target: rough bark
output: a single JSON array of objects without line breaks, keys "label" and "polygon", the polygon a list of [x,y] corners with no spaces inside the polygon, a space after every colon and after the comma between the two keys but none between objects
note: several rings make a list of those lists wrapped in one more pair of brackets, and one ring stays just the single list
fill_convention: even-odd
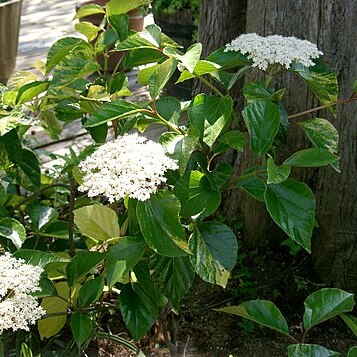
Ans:
[{"label": "rough bark", "polygon": [[[340,133],[341,174],[336,173],[330,168],[295,170],[293,174],[297,179],[305,181],[315,191],[317,203],[317,218],[321,228],[315,230],[313,240],[313,258],[316,271],[325,282],[353,291],[357,291],[357,205],[357,180],[356,143],[357,123],[356,119],[357,103],[338,108],[337,119],[325,112],[316,113],[318,117],[329,118]],[[357,2],[350,0],[298,0],[294,1],[278,0],[247,0],[246,32],[255,32],[262,35],[278,34],[306,39],[317,44],[324,53],[323,60],[337,71],[340,87],[340,97],[345,98],[351,95],[353,82],[357,72],[357,63],[355,55],[357,51],[357,19],[354,15],[357,11]],[[267,216],[264,206],[242,193],[232,192],[226,202],[226,208],[229,213],[242,215],[245,223],[245,239],[248,245],[254,247],[264,244],[265,239],[276,235],[269,230],[273,225]],[[285,87],[289,89],[284,101],[287,105],[289,113],[297,112],[317,105],[317,102],[304,84],[299,82],[292,75],[283,75],[274,83],[278,87]],[[307,144],[301,133],[297,135],[298,129],[293,123],[288,143],[279,154],[283,157]],[[240,171],[251,163],[250,155],[246,153],[236,158],[235,167]]]}]

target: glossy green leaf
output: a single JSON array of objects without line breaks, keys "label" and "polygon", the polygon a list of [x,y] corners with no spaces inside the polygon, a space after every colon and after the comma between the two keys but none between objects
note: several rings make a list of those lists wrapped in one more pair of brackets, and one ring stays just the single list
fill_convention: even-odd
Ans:
[{"label": "glossy green leaf", "polygon": [[[339,134],[335,128],[330,122],[325,119],[319,118],[313,118],[315,119],[310,119],[297,123],[302,128],[309,139],[316,148],[325,149],[329,150],[333,154],[337,154],[338,150]],[[338,172],[340,172],[338,162],[337,160],[330,165]]]},{"label": "glossy green leaf", "polygon": [[15,246],[16,248],[20,248],[25,240],[26,238],[26,231],[23,225],[15,219],[7,217],[0,217],[0,236],[10,240]]},{"label": "glossy green leaf", "polygon": [[105,241],[111,238],[118,237],[120,236],[120,228],[118,222],[118,218],[116,212],[110,208],[106,206],[98,204],[94,204],[94,205],[82,207],[74,211],[74,221],[81,233],[97,241]]},{"label": "glossy green leaf", "polygon": [[86,281],[79,291],[78,300],[79,304],[84,307],[87,307],[92,303],[99,300],[103,292],[104,286],[104,279],[101,275],[99,277]]},{"label": "glossy green leaf", "polygon": [[68,222],[62,221],[57,221],[48,225],[44,228],[42,233],[44,233],[49,236],[53,238],[66,239],[68,239],[68,229],[69,227]]},{"label": "glossy green leaf", "polygon": [[135,114],[141,111],[141,108],[131,103],[124,100],[114,100],[116,101],[109,102],[104,104],[92,114],[92,115],[85,123],[84,127],[92,127],[96,126],[118,119],[124,118]]},{"label": "glossy green leaf", "polygon": [[314,225],[315,211],[316,204],[314,194],[306,184],[291,179],[287,179],[279,184],[274,184],[268,185],[264,196],[267,209],[270,215],[276,223],[284,230],[287,235],[309,252],[311,249],[311,238]]},{"label": "glossy green leaf", "polygon": [[198,129],[194,127],[191,127],[187,130],[185,135],[181,135],[173,132],[167,132],[161,135],[160,139],[160,143],[164,146],[168,154],[173,158],[178,161],[179,169],[180,174],[184,174],[191,155],[198,146],[200,134]]},{"label": "glossy green leaf", "polygon": [[[314,60],[315,64],[314,66],[306,67],[301,64],[297,63],[293,63],[291,66],[290,71],[300,76],[309,87],[318,99],[324,104],[336,103],[338,96],[338,83],[336,74],[321,60]],[[332,104],[328,109],[335,114],[336,112],[336,106]]]},{"label": "glossy green leaf", "polygon": [[167,58],[161,51],[159,51],[155,48],[142,48],[144,49],[133,50],[127,53],[124,58],[123,62],[122,62],[125,69],[130,69],[137,66],[151,63],[160,62]]},{"label": "glossy green leaf", "polygon": [[47,264],[55,262],[63,262],[65,263],[70,261],[71,260],[65,257],[59,256],[58,256],[52,253],[31,249],[18,249],[14,254],[15,257],[26,261],[26,263],[44,268],[45,268]]},{"label": "glossy green leaf", "polygon": [[291,171],[291,167],[290,166],[285,164],[280,166],[276,165],[274,161],[270,156],[267,161],[267,170],[268,178],[267,183],[270,184],[278,184],[286,180],[289,176]]},{"label": "glossy green leaf", "polygon": [[189,257],[181,257],[173,258],[158,256],[154,268],[158,277],[158,279],[162,287],[163,294],[170,300],[175,310],[179,311],[179,302],[186,294],[192,284],[195,274]]},{"label": "glossy green leaf", "polygon": [[184,218],[202,219],[211,215],[216,211],[221,201],[221,193],[217,190],[213,190],[207,177],[199,171],[191,171],[191,172],[182,177],[176,184],[174,190],[175,195],[180,199],[181,205],[181,216]]},{"label": "glossy green leaf", "polygon": [[74,25],[76,31],[85,36],[88,40],[90,42],[94,40],[95,40],[98,35],[99,31],[101,31],[100,27],[94,25],[93,23],[85,21],[80,21]]},{"label": "glossy green leaf", "polygon": [[283,165],[286,165],[298,167],[318,167],[327,165],[332,163],[339,159],[339,157],[333,154],[329,151],[325,149],[315,148],[309,148],[311,149],[306,149],[293,153],[289,158],[284,161]]},{"label": "glossy green leaf", "polygon": [[68,263],[66,268],[67,278],[69,286],[73,286],[76,281],[80,278],[87,274],[104,260],[105,254],[98,252],[94,252],[88,251],[79,253],[74,257],[70,263]]},{"label": "glossy green leaf", "polygon": [[134,339],[138,340],[144,336],[153,325],[158,316],[158,304],[152,296],[153,291],[148,293],[141,285],[140,282],[133,282],[122,287],[119,299],[119,308],[125,323],[131,334]]},{"label": "glossy green leaf", "polygon": [[146,26],[143,31],[139,34],[140,37],[147,40],[148,41],[153,45],[156,47],[160,47],[161,41],[161,28],[155,24],[151,24],[147,26]]},{"label": "glossy green leaf", "polygon": [[319,345],[309,344],[293,344],[295,345],[290,345],[288,348],[288,357],[337,357],[342,355],[340,353],[329,350]]},{"label": "glossy green leaf", "polygon": [[251,148],[254,153],[260,156],[266,154],[272,145],[275,137],[278,132],[280,124],[280,119],[279,108],[275,104],[268,100],[261,99],[252,102],[241,111],[249,133]]},{"label": "glossy green leaf", "polygon": [[148,0],[133,0],[129,1],[125,0],[110,0],[106,5],[106,12],[108,17],[118,14],[126,13],[143,5],[149,4],[151,2]]},{"label": "glossy green leaf", "polygon": [[71,322],[71,328],[75,341],[80,345],[82,345],[85,341],[89,339],[91,335],[93,327],[91,318],[86,314],[84,314],[78,311],[77,311],[72,315]]},{"label": "glossy green leaf", "polygon": [[260,167],[259,172],[255,175],[256,168],[252,166],[252,168],[245,170],[241,176],[237,178],[236,186],[247,193],[255,199],[261,202],[264,202],[264,194],[266,190],[266,181],[265,176],[267,175],[263,172],[267,169],[264,167]]},{"label": "glossy green leaf", "polygon": [[34,152],[26,148],[22,148],[21,160],[17,164],[28,178],[31,184],[31,189],[34,190],[38,189],[40,187],[41,177],[41,173],[39,164],[39,160]]},{"label": "glossy green leaf", "polygon": [[208,61],[213,62],[219,65],[224,69],[230,69],[235,67],[242,66],[251,65],[252,61],[247,58],[248,57],[244,55],[237,51],[225,51],[225,46],[223,46],[212,53],[205,59]]},{"label": "glossy green leaf", "polygon": [[237,306],[233,306],[221,308],[216,310],[236,315],[255,322],[259,324],[269,328],[277,331],[288,336],[289,332],[288,324],[280,311],[271,301],[263,300],[251,300],[243,303]]},{"label": "glossy green leaf", "polygon": [[113,286],[123,275],[127,273],[134,268],[134,267],[140,260],[143,257],[146,247],[145,241],[137,238],[127,237],[121,237],[118,242],[114,245],[110,247],[106,261],[106,276],[109,286]]},{"label": "glossy green leaf", "polygon": [[148,81],[150,95],[153,99],[157,97],[161,92],[164,87],[172,76],[176,69],[177,64],[176,60],[170,58],[165,61],[157,66]]},{"label": "glossy green leaf", "polygon": [[50,82],[48,81],[35,81],[26,84],[19,89],[16,99],[16,104],[21,104],[25,103],[34,98],[45,91],[46,91],[49,86]]},{"label": "glossy green leaf", "polygon": [[244,85],[243,90],[243,94],[247,101],[250,102],[261,99],[266,99],[266,100],[270,99],[272,92],[264,83],[265,82],[249,82]]},{"label": "glossy green leaf", "polygon": [[65,57],[72,51],[76,48],[84,49],[86,48],[90,48],[88,43],[87,43],[82,39],[74,37],[65,37],[55,42],[48,51],[46,65],[46,73],[49,73],[51,69],[55,66]]},{"label": "glossy green leaf", "polygon": [[236,263],[238,246],[236,237],[229,227],[220,222],[204,222],[196,227],[189,240],[189,245],[194,256],[190,256],[191,261],[197,274],[205,281],[225,287],[231,272]]},{"label": "glossy green leaf", "polygon": [[109,23],[111,26],[115,31],[120,41],[122,41],[126,40],[128,36],[129,26],[129,16],[126,14],[117,14],[111,16],[107,18]]},{"label": "glossy green leaf", "polygon": [[218,190],[222,188],[229,180],[231,177],[233,169],[231,165],[227,163],[221,163],[216,166],[214,170],[206,172],[205,174],[207,177],[213,190]]},{"label": "glossy green leaf", "polygon": [[243,149],[245,142],[245,138],[243,133],[237,130],[231,130],[229,131],[218,138],[218,142],[228,145],[229,147],[239,151],[243,151]]},{"label": "glossy green leaf", "polygon": [[47,226],[57,220],[58,216],[59,216],[58,212],[54,209],[52,207],[38,204],[33,204],[29,206],[28,205],[27,211],[31,219],[31,225],[38,231],[42,231]]},{"label": "glossy green leaf", "polygon": [[357,357],[357,346],[355,346],[351,348],[350,349],[348,352],[347,357]]},{"label": "glossy green leaf", "polygon": [[304,303],[305,307],[305,311],[303,321],[305,329],[309,329],[316,325],[342,313],[352,311],[355,304],[354,295],[337,288],[327,288],[316,291],[308,296]]},{"label": "glossy green leaf", "polygon": [[340,314],[340,316],[342,319],[348,326],[355,335],[356,337],[357,335],[357,319],[355,316],[344,314]]},{"label": "glossy green leaf", "polygon": [[100,5],[96,4],[87,4],[82,6],[81,6],[76,13],[76,14],[73,20],[75,19],[79,19],[90,15],[99,14],[105,14],[105,11]]},{"label": "glossy green leaf", "polygon": [[143,235],[148,245],[156,252],[161,255],[172,257],[186,255],[189,250],[184,230],[179,220],[180,204],[179,200],[171,193],[167,191],[159,191],[148,200],[146,201],[139,201],[136,208],[137,218]]},{"label": "glossy green leaf", "polygon": [[191,125],[200,131],[200,136],[207,145],[211,147],[224,129],[229,123],[233,106],[231,97],[228,96],[223,98],[216,96],[212,96],[204,94],[198,94],[192,101],[188,110],[188,114]]},{"label": "glossy green leaf", "polygon": [[181,64],[188,72],[193,73],[195,68],[199,61],[202,50],[202,44],[198,43],[195,43],[188,48],[185,54],[180,54],[175,48],[171,47],[166,47],[163,52],[168,56],[172,57],[178,60]]}]

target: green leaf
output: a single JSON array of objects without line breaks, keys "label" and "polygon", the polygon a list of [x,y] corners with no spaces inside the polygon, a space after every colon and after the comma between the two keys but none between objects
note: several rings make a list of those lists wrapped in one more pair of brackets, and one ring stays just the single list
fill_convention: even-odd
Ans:
[{"label": "green leaf", "polygon": [[178,125],[181,111],[181,105],[179,101],[175,98],[171,97],[161,97],[163,98],[159,98],[156,102],[156,109],[159,114],[160,115],[165,119],[170,122],[172,122]]},{"label": "green leaf", "polygon": [[287,179],[279,184],[274,184],[268,185],[264,196],[267,209],[270,215],[276,223],[284,230],[287,235],[299,244],[310,253],[311,247],[311,239],[314,223],[316,202],[314,195],[308,186],[303,183],[291,179]]},{"label": "green leaf", "polygon": [[56,295],[57,293],[54,283],[48,278],[47,277],[42,275],[40,278],[39,284],[40,290],[32,293],[31,295],[37,298],[42,298]]},{"label": "green leaf", "polygon": [[264,167],[259,167],[259,177],[255,174],[256,168],[252,166],[252,168],[245,170],[241,176],[237,178],[236,187],[240,188],[251,196],[255,199],[261,202],[264,202],[264,194],[266,190],[265,175],[261,171],[267,169]]},{"label": "green leaf", "polygon": [[304,302],[305,310],[303,321],[305,329],[307,330],[316,325],[342,313],[352,311],[355,304],[354,295],[337,288],[325,288],[310,294]]},{"label": "green leaf", "polygon": [[53,238],[66,239],[68,239],[68,229],[69,227],[68,222],[62,221],[57,221],[55,222],[50,224],[44,228],[43,233]]},{"label": "green leaf", "polygon": [[243,94],[246,99],[248,103],[256,100],[263,99],[267,100],[271,98],[272,92],[264,83],[265,82],[249,82],[244,85],[243,90]]},{"label": "green leaf", "polygon": [[357,318],[355,316],[343,314],[340,314],[340,316],[342,319],[349,327],[355,335],[356,337],[357,335]]},{"label": "green leaf", "polygon": [[16,99],[16,104],[22,104],[29,101],[45,91],[46,91],[49,86],[50,82],[48,81],[35,81],[26,84],[19,89]]},{"label": "green leaf", "polygon": [[122,62],[125,69],[130,69],[137,66],[151,63],[160,62],[167,58],[161,51],[159,51],[155,48],[142,48],[144,49],[133,50],[127,53],[124,58],[123,62]]},{"label": "green leaf", "polygon": [[26,238],[26,231],[23,225],[15,219],[7,217],[0,217],[0,236],[10,240],[15,246],[16,248],[20,248],[25,240]]},{"label": "green leaf", "polygon": [[33,190],[35,190],[40,187],[41,177],[41,173],[40,168],[39,161],[35,153],[27,148],[23,148],[22,155],[22,159],[18,164],[18,165],[22,170],[25,174],[33,186]]},{"label": "green leaf", "polygon": [[118,218],[116,212],[108,207],[103,205],[98,204],[94,204],[94,205],[82,207],[74,211],[74,221],[81,233],[97,241],[105,241],[111,238],[118,237],[120,236],[120,228],[118,222]]},{"label": "green leaf", "polygon": [[78,311],[77,311],[72,315],[71,324],[71,328],[74,338],[79,345],[82,345],[85,341],[89,339],[91,335],[93,327],[91,318],[86,314],[84,314]]},{"label": "green leaf", "polygon": [[351,348],[350,349],[348,352],[347,357],[357,357],[357,346],[355,346]]},{"label": "green leaf", "polygon": [[51,207],[43,205],[37,204],[33,204],[29,206],[28,205],[27,211],[30,217],[32,222],[31,225],[38,231],[42,231],[50,224],[57,220],[57,219],[59,215],[56,210]]},{"label": "green leaf", "polygon": [[[338,96],[338,83],[336,75],[323,61],[319,60],[314,60],[315,64],[314,66],[306,67],[301,64],[297,63],[292,64],[289,70],[290,71],[300,76],[309,87],[318,99],[324,104],[336,103]],[[328,108],[332,113],[336,114],[336,105],[333,105]]]},{"label": "green leaf", "polygon": [[154,268],[158,276],[158,279],[162,286],[162,290],[164,294],[170,301],[177,312],[179,309],[179,303],[182,297],[184,297],[192,284],[195,274],[190,261],[189,257],[181,257],[173,258],[158,256]]},{"label": "green leaf", "polygon": [[289,158],[284,161],[283,165],[286,165],[298,167],[318,167],[327,165],[332,163],[339,159],[339,157],[333,154],[329,151],[325,149],[315,148],[309,148],[311,149],[306,149],[293,153]]},{"label": "green leaf", "polygon": [[46,65],[46,73],[49,73],[51,69],[55,66],[65,57],[69,54],[75,49],[89,49],[90,45],[82,39],[73,37],[65,37],[55,42],[48,51]]},{"label": "green leaf", "polygon": [[188,115],[191,125],[200,131],[200,136],[207,145],[211,147],[224,129],[229,123],[233,106],[231,97],[228,96],[223,98],[216,96],[211,96],[204,94],[198,94],[192,101],[188,110]]},{"label": "green leaf", "polygon": [[106,5],[106,12],[108,17],[115,15],[120,14],[126,13],[134,9],[143,5],[149,4],[151,2],[148,0],[131,0],[129,1],[125,0],[110,0]]},{"label": "green leaf", "polygon": [[180,54],[176,49],[172,47],[168,47],[164,48],[163,53],[170,57],[177,59],[188,72],[193,73],[196,66],[200,58],[202,50],[202,44],[200,43],[195,43],[188,48],[185,54]]},{"label": "green leaf", "polygon": [[94,23],[83,21],[77,22],[74,26],[77,32],[78,32],[85,36],[88,40],[90,42],[94,40],[95,40],[98,35],[99,31],[101,31],[101,29],[93,24]]},{"label": "green leaf", "polygon": [[43,110],[39,113],[38,117],[40,121],[41,125],[46,131],[51,138],[52,139],[58,139],[59,134],[62,132],[62,124],[58,119],[54,111],[50,109],[48,110]]},{"label": "green leaf", "polygon": [[145,335],[152,326],[157,318],[158,314],[158,307],[156,302],[151,297],[144,292],[138,282],[134,282],[134,283],[123,286],[119,298],[119,307],[122,317],[132,336],[136,340],[138,340]]},{"label": "green leaf", "polygon": [[212,171],[204,172],[207,177],[210,183],[213,190],[218,190],[222,188],[228,181],[232,175],[232,171],[233,169],[231,165],[227,163],[221,163],[216,166],[214,170]]},{"label": "green leaf", "polygon": [[289,176],[291,171],[291,167],[288,165],[284,164],[280,166],[276,165],[274,161],[270,156],[267,161],[267,170],[268,178],[267,183],[270,184],[278,184],[286,180]]},{"label": "green leaf", "polygon": [[319,345],[309,344],[293,344],[295,345],[290,345],[288,348],[288,357],[334,357],[341,356],[341,354],[340,353],[329,350]]},{"label": "green leaf", "polygon": [[[194,68],[194,73],[200,75],[202,75],[212,73],[218,71],[221,67],[221,66],[215,63],[204,60],[198,60]],[[190,79],[197,78],[194,74],[189,72],[188,70],[184,70],[181,74],[179,78],[176,83],[180,83]]]},{"label": "green leaf", "polygon": [[213,62],[219,65],[224,69],[230,69],[235,67],[242,66],[251,65],[252,61],[250,60],[244,55],[237,51],[225,51],[225,46],[223,46],[212,53],[205,59],[208,61]]},{"label": "green leaf", "polygon": [[172,76],[176,69],[177,63],[175,59],[170,58],[165,61],[157,66],[148,81],[150,95],[154,100],[158,96],[164,87]]},{"label": "green leaf", "polygon": [[237,306],[233,306],[216,309],[216,311],[220,311],[240,316],[247,319],[279,332],[286,335],[289,335],[289,330],[288,325],[285,319],[280,311],[271,301],[263,300],[251,300],[243,303]]},{"label": "green leaf", "polygon": [[[302,128],[309,139],[316,148],[325,149],[329,150],[333,154],[337,154],[338,150],[339,134],[335,128],[330,122],[325,119],[319,118],[313,118],[315,119],[310,119],[297,123]],[[338,172],[340,172],[338,162],[337,160],[330,165]]]},{"label": "green leaf", "polygon": [[229,131],[218,138],[218,142],[228,145],[229,147],[239,151],[243,151],[243,149],[245,142],[245,138],[243,133],[237,130],[231,130]]},{"label": "green leaf", "polygon": [[275,137],[278,132],[280,124],[280,119],[279,108],[269,100],[262,99],[254,101],[244,108],[242,114],[248,130],[250,138],[251,149],[255,154],[260,156],[264,155],[268,152],[272,145]]},{"label": "green leaf", "polygon": [[78,299],[79,304],[84,307],[87,307],[92,303],[99,300],[103,292],[104,286],[104,279],[101,275],[99,277],[86,281],[84,285],[81,288],[79,292]]},{"label": "green leaf", "polygon": [[199,171],[191,171],[180,179],[179,179],[174,188],[174,194],[180,199],[181,205],[181,216],[185,218],[202,219],[209,216],[215,212],[221,201],[221,195],[219,191],[213,190],[207,177]]},{"label": "green leaf", "polygon": [[165,149],[170,156],[178,161],[179,169],[179,173],[182,175],[186,170],[187,165],[192,154],[197,147],[199,143],[199,137],[200,135],[198,129],[194,127],[191,127],[187,130],[185,135],[181,135],[176,133],[171,132],[167,132],[161,135],[160,139],[160,143],[165,147]]},{"label": "green leaf", "polygon": [[27,262],[26,263],[44,268],[50,263],[57,262],[63,262],[65,263],[70,261],[70,259],[64,257],[58,256],[52,253],[40,251],[39,250],[27,249],[18,249],[14,254],[15,258],[23,259]]},{"label": "green leaf", "polygon": [[135,114],[142,111],[141,108],[131,103],[124,100],[114,100],[116,101],[109,102],[104,104],[95,111],[92,115],[86,122],[84,128],[97,126],[114,120],[124,118]]},{"label": "green leaf", "polygon": [[87,4],[82,6],[78,9],[78,10],[73,20],[82,18],[90,15],[99,14],[105,14],[105,11],[100,5],[96,4]]},{"label": "green leaf", "polygon": [[117,243],[109,248],[109,251],[106,260],[106,276],[109,286],[113,286],[123,275],[127,273],[134,268],[134,267],[140,260],[143,257],[146,247],[145,241],[141,240],[137,238],[127,237],[121,237]]},{"label": "green leaf", "polygon": [[93,252],[90,251],[86,252],[82,252],[77,254],[67,266],[66,269],[68,283],[71,288],[77,280],[87,274],[104,260],[105,254],[98,252]]},{"label": "green leaf", "polygon": [[129,22],[129,16],[126,14],[116,14],[118,15],[113,15],[108,18],[109,23],[116,32],[118,37],[120,41],[122,41],[126,40],[128,36]]},{"label": "green leaf", "polygon": [[155,24],[151,24],[147,26],[146,26],[143,31],[139,34],[140,37],[147,40],[149,42],[154,46],[156,47],[160,47],[161,41],[161,28]]},{"label": "green leaf", "polygon": [[139,201],[136,208],[137,218],[144,238],[148,245],[156,252],[161,255],[172,257],[182,256],[187,254],[189,250],[185,235],[184,229],[179,220],[180,204],[179,200],[171,193],[167,191],[160,190],[147,201]]},{"label": "green leaf", "polygon": [[192,263],[197,274],[204,280],[210,283],[219,285],[225,288],[231,271],[236,263],[238,246],[236,237],[229,227],[219,222],[204,222],[196,227],[189,240],[189,246],[194,255],[190,257]]}]

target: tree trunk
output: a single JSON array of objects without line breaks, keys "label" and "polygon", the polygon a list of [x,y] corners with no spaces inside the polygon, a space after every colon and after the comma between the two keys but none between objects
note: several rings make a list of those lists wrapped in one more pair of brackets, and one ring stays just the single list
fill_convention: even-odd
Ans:
[{"label": "tree trunk", "polygon": [[[339,108],[336,119],[326,112],[319,112],[316,116],[328,118],[336,127],[340,135],[341,174],[336,173],[329,167],[318,169],[294,170],[293,177],[306,182],[315,192],[317,203],[317,217],[320,227],[314,231],[313,244],[313,258],[316,271],[325,282],[353,291],[357,291],[357,205],[357,185],[356,139],[357,127],[356,116],[357,104],[353,103]],[[357,10],[357,2],[350,0],[301,0],[297,1],[275,0],[248,0],[246,25],[246,32],[256,32],[261,35],[278,34],[305,39],[317,44],[324,53],[323,59],[337,72],[339,81],[341,98],[348,98],[352,92],[353,77],[357,72],[357,62],[353,59],[357,49],[357,26],[355,14]],[[230,199],[226,202],[226,207],[230,213],[243,215],[245,224],[245,239],[249,246],[259,246],[276,234],[271,231],[272,224],[263,205],[241,193],[232,192]],[[317,101],[303,83],[298,83],[293,75],[282,75],[275,83],[278,89],[284,87],[288,89],[284,100],[290,114],[318,105]],[[279,155],[286,158],[292,152],[307,145],[301,133],[297,135],[298,128],[292,123],[287,146],[280,151]],[[251,158],[247,152],[236,159],[235,165],[240,171],[251,163]]]}]

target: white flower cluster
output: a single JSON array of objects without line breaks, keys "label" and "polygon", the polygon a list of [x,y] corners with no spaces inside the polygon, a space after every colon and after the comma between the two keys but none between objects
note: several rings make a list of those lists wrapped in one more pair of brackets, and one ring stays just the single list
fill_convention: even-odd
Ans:
[{"label": "white flower cluster", "polygon": [[250,33],[248,34],[244,34],[234,39],[231,43],[226,45],[225,52],[232,51],[239,51],[243,54],[248,54],[248,58],[253,61],[253,67],[257,67],[264,71],[266,70],[270,64],[279,64],[289,69],[292,62],[300,63],[307,67],[314,66],[312,59],[317,58],[324,53],[320,52],[316,45],[306,40],[301,40],[294,37],[284,37],[279,35],[275,35],[264,37],[260,36],[255,33]]},{"label": "white flower cluster", "polygon": [[43,268],[26,264],[24,260],[14,258],[8,253],[0,256],[0,336],[4,330],[11,329],[15,331],[19,329],[29,330],[29,325],[33,324],[45,314],[45,311],[38,305],[38,301],[29,294],[39,290],[39,281]]},{"label": "white flower cluster", "polygon": [[126,197],[134,198],[143,201],[149,199],[151,195],[155,193],[159,185],[167,180],[164,175],[167,170],[175,170],[179,167],[174,160],[166,156],[163,147],[159,144],[149,140],[136,134],[127,134],[112,141],[104,144],[88,157],[79,165],[84,174],[83,183],[78,189],[83,192],[88,191],[88,196],[91,197],[102,195],[106,196],[110,202],[114,202]]}]

